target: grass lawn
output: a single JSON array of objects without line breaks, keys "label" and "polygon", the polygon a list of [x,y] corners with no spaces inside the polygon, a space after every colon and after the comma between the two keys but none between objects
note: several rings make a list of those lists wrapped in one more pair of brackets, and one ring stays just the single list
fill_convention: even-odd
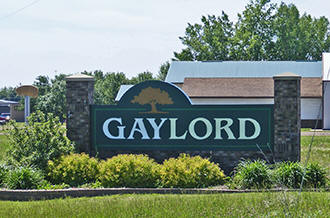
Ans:
[{"label": "grass lawn", "polygon": [[[330,173],[330,136],[315,136],[314,139],[310,156],[309,162],[314,162],[319,163],[319,164],[327,169],[327,174],[329,177]],[[302,136],[301,139],[301,159],[302,163],[305,163],[307,156],[308,151],[312,138],[312,136]]]},{"label": "grass lawn", "polygon": [[47,200],[43,201],[21,202],[0,201],[0,216],[3,217],[259,217],[263,216],[268,217],[328,217],[330,213],[329,201],[330,199],[330,194],[325,192],[321,193],[304,193],[299,197],[299,193],[261,193],[227,194],[197,195],[159,195],[155,194],[141,195],[118,195],[103,197]]}]

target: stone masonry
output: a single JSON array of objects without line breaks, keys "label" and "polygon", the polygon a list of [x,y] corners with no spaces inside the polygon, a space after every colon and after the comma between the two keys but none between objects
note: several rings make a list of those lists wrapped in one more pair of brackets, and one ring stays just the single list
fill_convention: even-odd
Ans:
[{"label": "stone masonry", "polygon": [[75,142],[77,151],[82,152],[89,153],[91,149],[90,148],[90,110],[89,105],[93,104],[94,84],[94,77],[81,74],[75,74],[77,75],[68,76],[66,79],[66,87],[67,109],[67,135],[69,139]]},{"label": "stone masonry", "polygon": [[301,108],[300,91],[300,83],[301,77],[297,75],[290,73],[285,73],[273,77],[274,81],[274,146],[274,150],[275,160],[278,161],[288,160],[293,161],[300,161],[300,130],[301,116],[300,112]]}]

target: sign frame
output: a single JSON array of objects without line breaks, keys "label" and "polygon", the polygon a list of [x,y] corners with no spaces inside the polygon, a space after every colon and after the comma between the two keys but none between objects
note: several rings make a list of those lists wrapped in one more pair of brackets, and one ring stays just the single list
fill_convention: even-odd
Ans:
[{"label": "sign frame", "polygon": [[[132,150],[136,151],[141,150],[159,150],[192,151],[212,151],[256,151],[261,149],[262,151],[273,150],[274,146],[274,105],[270,104],[261,104],[233,105],[196,105],[192,104],[189,98],[180,88],[169,83],[158,81],[147,81],[136,85],[129,89],[120,100],[117,105],[90,105],[91,139],[92,148],[97,152],[101,150],[124,150],[122,151]],[[134,114],[146,119],[151,116],[159,120],[163,117],[164,120],[168,116],[173,118],[174,117],[172,112],[177,112],[182,111],[188,114],[198,114],[206,111],[206,115],[218,112],[222,112],[228,114],[233,112],[247,114],[250,112],[253,114],[258,114],[262,113],[266,115],[267,129],[262,131],[267,131],[267,144],[260,144],[256,143],[246,144],[247,142],[241,146],[237,146],[237,142],[224,145],[220,143],[216,144],[212,143],[202,142],[199,144],[196,142],[190,143],[188,139],[182,140],[182,143],[175,145],[163,142],[166,140],[159,140],[159,143],[148,144],[148,140],[145,140],[146,144],[141,146],[141,138],[138,144],[136,140],[127,140],[127,144],[109,142],[108,144],[103,143],[99,143],[101,135],[97,132],[100,131],[100,127],[96,127],[101,113],[106,113],[108,117],[113,116],[118,117],[119,112],[125,112],[133,116]],[[132,103],[138,94],[147,87],[154,87],[153,91],[159,88],[161,92],[163,91],[167,91],[170,97],[178,95],[178,99],[172,98],[172,104],[165,105],[156,109],[149,105],[143,106]],[[233,117],[239,119],[237,114]],[[183,121],[187,124],[188,121]],[[105,118],[103,116],[103,123]]]}]

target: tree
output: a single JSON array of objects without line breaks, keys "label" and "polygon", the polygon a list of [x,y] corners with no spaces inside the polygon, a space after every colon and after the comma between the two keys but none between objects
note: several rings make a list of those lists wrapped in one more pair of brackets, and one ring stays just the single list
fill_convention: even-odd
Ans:
[{"label": "tree", "polygon": [[35,80],[33,84],[33,85],[37,87],[39,91],[38,92],[40,96],[42,96],[46,94],[50,89],[51,88],[51,84],[48,76],[39,75]]},{"label": "tree", "polygon": [[162,81],[165,81],[165,79],[167,75],[170,65],[169,61],[167,61],[161,65],[158,73],[157,78],[158,79]]},{"label": "tree", "polygon": [[319,19],[313,18],[309,15],[305,14],[300,16],[299,12],[295,5],[292,4],[288,5],[281,3],[275,16],[274,23],[274,29],[277,39],[274,46],[275,60],[321,60],[322,51],[329,51],[330,45],[329,21],[324,17],[320,17]]},{"label": "tree", "polygon": [[94,72],[95,81],[95,85],[94,102],[96,104],[115,104],[115,98],[118,92],[121,85],[126,84],[132,84],[132,85],[148,80],[153,80],[156,78],[153,78],[152,73],[147,71],[139,74],[135,77],[133,77],[130,79],[127,78],[124,73],[107,73],[103,74],[102,72],[98,71]]},{"label": "tree", "polygon": [[233,29],[232,22],[230,22],[227,14],[223,12],[220,17],[212,16],[208,15],[207,17],[204,16],[201,18],[202,24],[195,24],[193,25],[188,23],[188,27],[187,27],[185,32],[185,36],[179,37],[183,44],[187,47],[180,52],[181,53],[174,52],[174,55],[177,60],[185,61],[194,60],[204,61],[207,60],[228,60],[230,57],[230,48],[232,43],[231,39],[233,36]]},{"label": "tree", "polygon": [[245,8],[242,14],[238,14],[238,20],[235,26],[235,33],[233,38],[233,42],[231,50],[232,58],[236,60],[253,60],[257,61],[262,60],[270,60],[272,56],[272,50],[274,46],[274,42],[273,39],[274,35],[274,31],[272,27],[274,18],[274,13],[275,5],[270,3],[270,0],[251,0],[249,4]]},{"label": "tree", "polygon": [[146,72],[140,73],[135,77],[132,77],[130,80],[130,84],[137,84],[144,81],[151,80],[155,80],[155,79],[152,74],[152,73],[148,71],[144,71]]},{"label": "tree", "polygon": [[151,108],[151,110],[145,113],[167,113],[165,112],[158,111],[156,105],[158,104],[162,105],[169,104],[173,104],[173,102],[166,91],[159,90],[161,89],[159,88],[155,88],[149,87],[144,89],[138,94],[140,95],[135,96],[131,102],[132,103],[137,103],[141,105],[143,105],[150,104]]},{"label": "tree", "polygon": [[47,166],[48,161],[57,159],[61,156],[70,153],[74,151],[74,147],[70,140],[66,136],[65,129],[57,117],[54,117],[53,114],[45,114],[39,111],[32,113],[28,118],[28,124],[20,125],[14,121],[10,121],[10,128],[7,129],[8,134],[9,146],[7,153],[7,161],[9,165],[29,167],[34,167],[38,169],[45,170]]},{"label": "tree", "polygon": [[4,87],[0,89],[0,99],[10,100],[12,101],[16,101],[20,100],[20,98],[16,93],[15,88],[11,87]]},{"label": "tree", "polygon": [[249,60],[253,61],[268,60],[321,60],[322,51],[330,51],[330,27],[328,19],[324,17],[314,18],[306,14],[300,15],[298,10],[295,5],[291,4],[287,5],[283,2],[279,5],[271,2],[271,0],[250,0],[242,13],[238,14],[238,21],[234,24],[229,20],[227,15],[223,11],[221,16],[203,16],[201,20],[202,24],[188,24],[184,37],[179,37],[186,47],[180,52],[174,52],[175,60],[205,61],[210,60]]},{"label": "tree", "polygon": [[56,78],[52,80],[52,83],[49,91],[48,91],[43,95],[39,96],[36,101],[35,109],[38,110],[42,111],[44,113],[51,113],[55,115],[56,116],[58,116],[61,121],[64,121],[66,117],[66,88],[65,75],[63,74],[59,76],[54,77]]},{"label": "tree", "polygon": [[101,77],[97,78],[95,82],[94,103],[97,104],[114,104],[116,95],[119,90],[120,86],[123,84],[129,84],[129,80],[125,75],[124,73],[107,73]]}]

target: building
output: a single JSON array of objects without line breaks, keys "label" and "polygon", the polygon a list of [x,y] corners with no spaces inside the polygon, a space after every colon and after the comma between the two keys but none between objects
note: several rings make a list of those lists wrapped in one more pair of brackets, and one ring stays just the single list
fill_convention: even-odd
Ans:
[{"label": "building", "polygon": [[[274,87],[273,76],[287,72],[299,75],[301,76],[301,122],[302,127],[319,128],[330,129],[330,53],[323,53],[323,61],[222,61],[212,61],[208,62],[192,61],[176,61],[172,62],[165,81],[176,85],[182,89],[190,98],[193,104],[274,104]],[[115,100],[118,101],[121,97],[131,86],[127,85],[122,85]]]},{"label": "building", "polygon": [[20,103],[13,101],[11,101],[0,99],[0,113],[11,113],[11,109],[12,110],[14,106],[18,105]]},{"label": "building", "polygon": [[18,102],[5,100],[0,99],[0,114],[3,113],[10,113],[11,115],[11,119],[13,119],[20,122],[23,121],[24,121],[24,111],[19,111],[14,108],[20,104]]}]

